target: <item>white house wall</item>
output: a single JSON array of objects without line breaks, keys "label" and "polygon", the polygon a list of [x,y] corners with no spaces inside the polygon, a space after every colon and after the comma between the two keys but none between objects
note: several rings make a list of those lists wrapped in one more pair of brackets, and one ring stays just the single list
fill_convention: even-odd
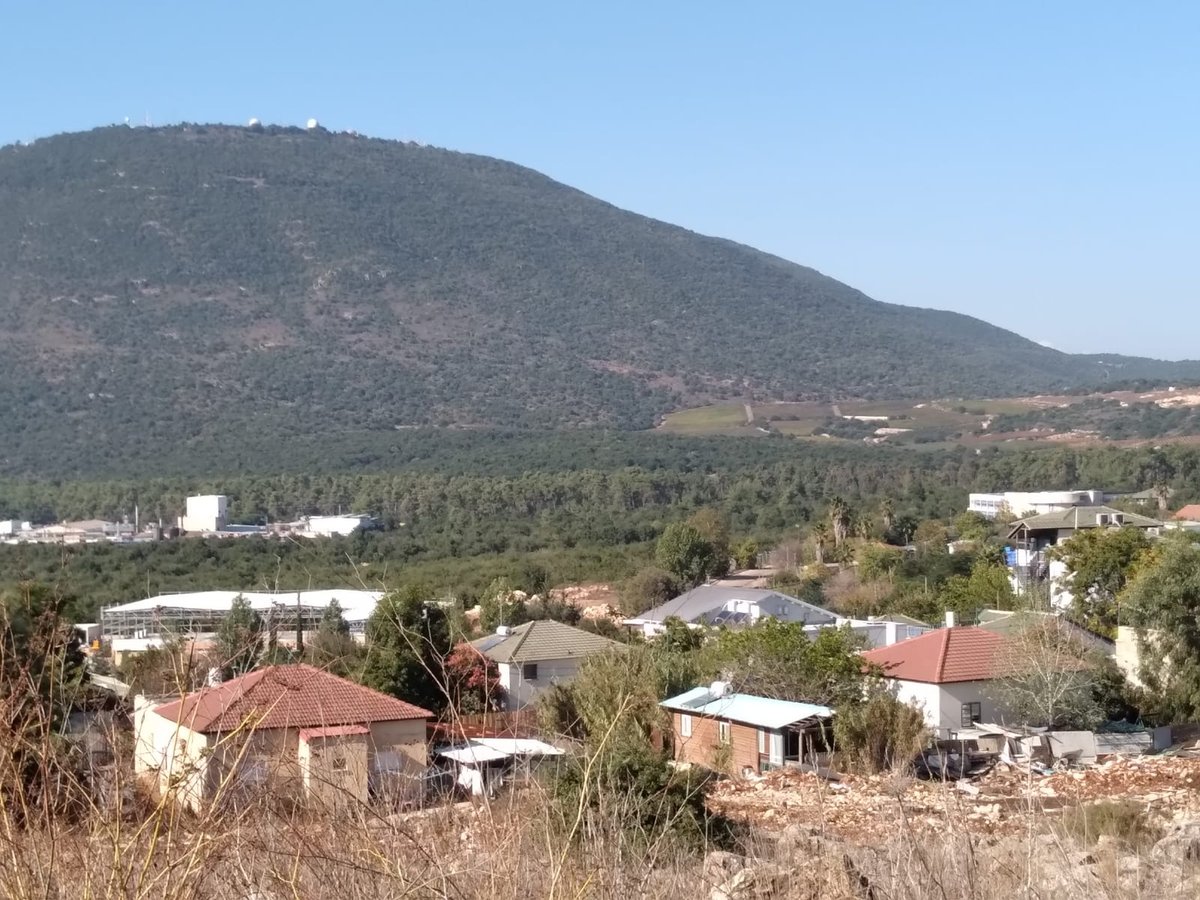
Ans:
[{"label": "white house wall", "polygon": [[1056,609],[1069,609],[1073,603],[1073,596],[1069,588],[1070,573],[1067,565],[1063,560],[1053,559],[1048,562],[1048,574],[1050,585],[1050,602],[1052,607]]},{"label": "white house wall", "polygon": [[134,725],[135,739],[134,758],[135,774],[151,781],[160,793],[173,792],[179,801],[194,810],[198,810],[205,799],[209,776],[209,741],[207,737],[155,713],[151,704],[139,697],[135,700]]},{"label": "white house wall", "polygon": [[537,679],[527,680],[523,678],[523,665],[518,663],[498,664],[500,681],[507,694],[507,705],[509,709],[519,709],[536,702],[538,695],[553,684],[569,682],[577,676],[582,662],[581,658],[541,661],[537,663]]},{"label": "white house wall", "polygon": [[901,680],[894,680],[897,699],[919,709],[924,714],[926,725],[932,729],[937,729],[941,716],[941,695],[937,685]]},{"label": "white house wall", "polygon": [[926,724],[940,738],[948,738],[953,733],[962,730],[962,707],[965,703],[978,702],[982,705],[980,720],[985,723],[1006,724],[1016,724],[1014,717],[1004,709],[1002,703],[997,700],[995,682],[989,681],[975,681],[939,685],[920,682],[896,680],[897,698],[923,711]]}]

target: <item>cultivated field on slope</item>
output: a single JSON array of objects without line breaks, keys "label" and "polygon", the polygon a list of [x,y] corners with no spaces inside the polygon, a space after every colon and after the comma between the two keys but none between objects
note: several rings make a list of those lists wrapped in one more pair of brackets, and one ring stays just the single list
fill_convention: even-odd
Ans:
[{"label": "cultivated field on slope", "polygon": [[915,403],[910,401],[848,400],[825,402],[727,403],[678,411],[665,416],[658,430],[673,433],[759,437],[774,433],[795,437],[930,446],[976,446],[982,444],[1044,442],[1058,444],[1137,443],[1152,439],[1191,443],[1200,435],[1200,391],[1193,388],[1172,388],[1152,391],[1118,391],[1080,395],[1042,395],[979,400],[943,399]]}]

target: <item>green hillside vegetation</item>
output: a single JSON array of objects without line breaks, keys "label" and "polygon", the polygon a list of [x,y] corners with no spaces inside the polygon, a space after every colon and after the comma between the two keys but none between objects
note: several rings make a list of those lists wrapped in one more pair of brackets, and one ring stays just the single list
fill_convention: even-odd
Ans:
[{"label": "green hillside vegetation", "polygon": [[1059,433],[1075,431],[1091,433],[1104,439],[1115,440],[1144,439],[1189,436],[1200,433],[1200,408],[1187,406],[1162,407],[1154,403],[1122,403],[1106,398],[1092,398],[1069,406],[1045,408],[1020,414],[999,416],[992,422],[991,430],[999,432],[1041,429]]},{"label": "green hillside vegetation", "polygon": [[[0,149],[0,417],[7,424],[0,472],[79,474],[117,471],[124,464],[183,469],[182,461],[285,469],[347,433],[376,454],[413,426],[646,428],[671,409],[722,401],[1016,394],[1093,381],[1108,371],[1094,359],[1065,355],[963,315],[882,304],[807,267],[623,211],[512,163],[406,143],[299,129],[186,126],[166,128],[106,128]],[[1122,377],[1173,377],[1180,366],[1122,359]]]},{"label": "green hillside vegetation", "polygon": [[841,497],[856,537],[910,539],[945,548],[945,527],[922,530],[921,523],[951,522],[965,509],[968,490],[1092,487],[1135,490],[1162,484],[1172,487],[1175,504],[1200,499],[1200,448],[994,451],[888,453],[882,449],[836,445],[767,464],[754,447],[796,447],[791,441],[723,441],[730,455],[709,457],[713,470],[678,453],[674,466],[579,469],[545,456],[546,471],[464,475],[458,470],[376,474],[242,476],[219,479],[166,479],[84,483],[0,482],[0,518],[66,519],[129,515],[137,504],[144,520],[175,515],[189,491],[225,490],[231,495],[231,516],[238,521],[287,520],[302,514],[352,509],[377,513],[387,530],[335,540],[185,540],[133,545],[0,545],[0,589],[34,579],[71,598],[75,617],[91,622],[100,606],[162,591],[213,588],[295,589],[326,585],[393,585],[416,578],[452,594],[475,597],[497,577],[522,587],[531,566],[543,570],[550,584],[626,579],[651,563],[655,542],[669,525],[704,509],[726,526],[734,548],[748,538],[764,548],[813,533],[830,522],[830,508]]}]

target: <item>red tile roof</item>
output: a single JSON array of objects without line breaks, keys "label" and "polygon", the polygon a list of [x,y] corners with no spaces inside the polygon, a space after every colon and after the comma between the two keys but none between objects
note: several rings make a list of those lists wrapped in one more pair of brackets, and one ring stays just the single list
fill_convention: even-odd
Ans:
[{"label": "red tile roof", "polygon": [[432,718],[429,711],[304,664],[274,666],[260,669],[216,686],[201,689],[178,700],[155,708],[154,713],[201,733],[230,732],[247,723],[261,729],[284,728],[321,728],[345,725],[365,725],[374,722]]},{"label": "red tile roof", "polygon": [[1183,507],[1174,514],[1173,518],[1177,520],[1194,521],[1200,521],[1200,504],[1191,504]]},{"label": "red tile roof", "polygon": [[938,684],[994,679],[1000,675],[998,650],[1004,642],[1002,636],[975,626],[959,626],[934,630],[923,635],[863,653],[864,660],[881,668],[885,676],[902,680]]}]

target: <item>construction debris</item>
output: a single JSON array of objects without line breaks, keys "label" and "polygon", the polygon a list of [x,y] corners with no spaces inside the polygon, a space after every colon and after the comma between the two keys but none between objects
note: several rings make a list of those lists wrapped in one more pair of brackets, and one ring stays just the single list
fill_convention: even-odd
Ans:
[{"label": "construction debris", "polygon": [[969,780],[951,778],[940,782],[893,775],[871,776],[845,775],[835,786],[811,773],[785,769],[757,777],[727,781],[715,786],[709,804],[720,813],[776,832],[794,824],[834,834],[852,842],[870,842],[883,825],[898,822],[915,829],[958,827],[978,834],[1013,834],[1029,826],[1029,816],[1056,816],[1064,809],[1102,800],[1125,800],[1148,804],[1169,819],[1200,817],[1200,759],[1166,756],[1146,756],[1130,758],[1115,757],[1094,767],[1078,768],[1063,764],[1053,768],[999,764],[985,775]]}]

